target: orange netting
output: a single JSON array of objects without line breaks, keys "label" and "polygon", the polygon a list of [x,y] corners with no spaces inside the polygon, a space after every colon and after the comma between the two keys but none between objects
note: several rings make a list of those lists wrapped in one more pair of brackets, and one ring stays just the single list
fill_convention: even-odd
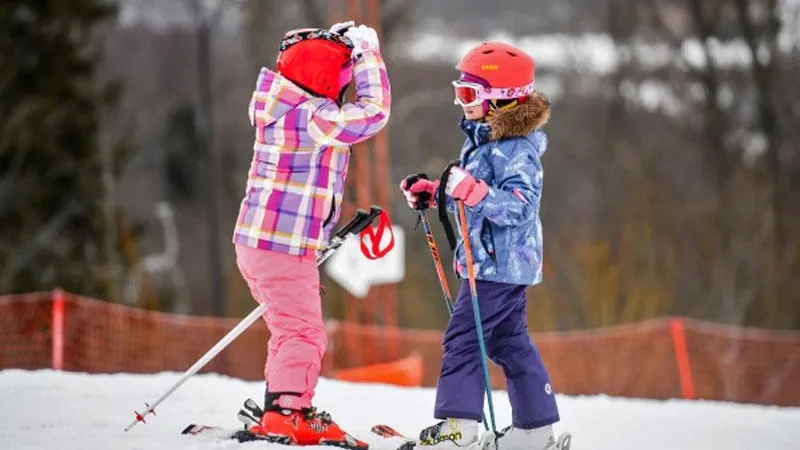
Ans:
[{"label": "orange netting", "polygon": [[[546,363],[558,392],[572,395],[605,393],[609,395],[658,399],[695,398],[793,406],[800,406],[800,333],[730,327],[681,318],[667,318],[597,330],[538,333],[532,335]],[[180,316],[137,309],[71,295],[45,292],[0,297],[0,368],[59,368],[75,371],[152,373],[162,371],[185,371],[240,320]],[[435,386],[441,355],[441,332],[381,327],[360,324],[329,322],[329,346],[323,365],[323,375],[352,379],[369,377],[369,365],[373,365],[377,380],[402,376],[426,386]],[[262,321],[254,324],[200,372],[214,372],[248,380],[261,380],[268,333]],[[492,364],[492,377],[495,388],[504,388],[502,372]],[[57,311],[58,297],[63,303],[63,315]],[[398,360],[404,365],[380,364]]]}]

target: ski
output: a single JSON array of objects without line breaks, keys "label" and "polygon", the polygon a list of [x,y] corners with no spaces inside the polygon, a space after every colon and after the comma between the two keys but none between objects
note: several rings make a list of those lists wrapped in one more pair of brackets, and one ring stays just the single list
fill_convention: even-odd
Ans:
[{"label": "ski", "polygon": [[[201,424],[189,424],[181,433],[182,435],[193,436],[206,437],[222,441],[233,440],[241,443],[259,441],[287,445],[294,445],[288,437],[282,436],[264,436],[251,434],[246,429],[233,429]],[[369,446],[359,446],[355,442],[351,443],[346,441],[324,441],[317,444],[321,446],[328,446],[342,448],[350,450],[368,450]]]},{"label": "ski", "polygon": [[412,450],[416,447],[417,439],[404,434],[391,426],[383,424],[379,424],[373,426],[370,430],[375,439],[370,440],[371,445],[382,450]]},{"label": "ski", "polygon": [[258,436],[252,435],[245,430],[241,429],[235,429],[199,424],[189,424],[181,433],[182,435],[193,436],[200,436],[212,438],[216,440],[236,440],[240,442],[246,442],[254,440],[260,440]]},{"label": "ski", "polygon": [[[414,450],[418,449],[418,440],[402,433],[390,426],[383,424],[372,426],[371,431],[374,435],[386,440],[386,444],[380,446],[383,448],[387,448],[387,450]],[[465,450],[498,450],[495,443],[494,433],[488,432],[481,437],[481,439],[465,448]]]},{"label": "ski", "polygon": [[[396,441],[395,450],[413,450],[416,445],[416,439],[405,434],[388,425],[382,424],[378,424],[371,427],[371,432],[378,437],[388,440]],[[469,447],[469,450],[497,450],[496,437],[493,432],[486,432],[478,442]],[[558,450],[570,450],[571,442],[571,434],[565,433],[560,436],[557,440],[555,448]]]},{"label": "ski", "polygon": [[391,438],[399,438],[405,440],[411,441],[416,440],[398,431],[394,428],[388,425],[383,424],[379,424],[372,427],[371,430],[372,433],[380,437],[388,439]]}]

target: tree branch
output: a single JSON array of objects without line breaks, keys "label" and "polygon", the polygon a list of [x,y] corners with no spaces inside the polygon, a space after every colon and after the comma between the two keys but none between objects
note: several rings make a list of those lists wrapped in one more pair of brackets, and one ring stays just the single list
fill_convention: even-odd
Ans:
[{"label": "tree branch", "polygon": [[716,66],[710,46],[709,41],[714,32],[714,27],[711,20],[707,19],[703,10],[704,0],[690,0],[692,16],[702,45],[706,64],[704,68],[695,72],[699,77],[706,91],[705,106],[707,117],[707,135],[709,142],[706,153],[706,159],[710,167],[715,169],[715,181],[719,188],[729,171],[729,160],[723,140],[724,132],[722,113],[717,102],[720,86],[718,70]]},{"label": "tree branch", "polygon": [[66,205],[44,225],[39,229],[31,240],[22,248],[14,252],[9,261],[0,273],[0,290],[8,291],[15,276],[20,269],[26,267],[30,259],[35,256],[43,249],[52,245],[52,241],[57,237],[61,230],[65,227],[72,216],[78,213],[81,208],[77,200],[73,200]]},{"label": "tree branch", "polygon": [[331,24],[327,24],[326,14],[315,0],[301,0],[300,3],[305,20],[309,24],[307,25],[321,28],[328,28]]},{"label": "tree branch", "polygon": [[413,4],[413,0],[394,0],[396,1],[382,2],[382,9],[381,14],[382,16],[381,23],[383,34],[383,41],[388,43],[391,42],[396,33],[408,26],[412,18]]}]

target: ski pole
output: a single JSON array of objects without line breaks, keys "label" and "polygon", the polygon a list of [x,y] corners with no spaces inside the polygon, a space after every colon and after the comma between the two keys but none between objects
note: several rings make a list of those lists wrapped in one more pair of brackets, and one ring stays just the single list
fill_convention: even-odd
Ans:
[{"label": "ski pole", "polygon": [[424,210],[420,210],[419,213],[420,220],[423,226],[423,230],[425,234],[428,246],[432,257],[444,298],[448,311],[452,315],[454,304],[445,274],[443,266],[431,227],[427,215]]},{"label": "ski pole", "polygon": [[[155,408],[174,392],[187,380],[194,375],[256,321],[266,309],[266,303],[258,306],[230,331],[185,372],[179,380],[152,404],[145,403],[146,409],[141,413],[134,411],[135,419],[123,430],[127,432],[140,422],[145,423],[145,417],[149,414],[155,415]],[[317,265],[321,264],[337,249],[341,246],[350,234],[358,234],[372,222],[383,210],[377,206],[372,206],[369,213],[359,208],[351,220],[336,233],[327,246],[323,248],[317,260]]]},{"label": "ski pole", "polygon": [[[452,297],[446,277],[440,255],[438,249],[427,215],[422,208],[419,213],[421,223],[422,223],[428,245],[437,273],[447,309],[449,314],[452,316],[455,303]],[[482,421],[485,427],[488,431],[488,424],[484,413],[482,412]]]},{"label": "ski pole", "polygon": [[492,428],[492,433],[497,434],[490,379],[488,368],[487,355],[485,344],[481,317],[479,309],[476,278],[474,271],[474,263],[471,249],[464,204],[463,200],[457,200],[458,212],[463,240],[467,266],[470,291],[477,333],[486,390]]},{"label": "ski pole", "polygon": [[[455,234],[447,217],[447,199],[445,191],[451,168],[461,165],[457,159],[447,165],[441,176],[439,188],[437,192],[439,218],[447,237],[451,250],[456,251],[456,241]],[[420,220],[423,224],[434,261],[437,266],[437,270],[450,314],[452,314],[455,303],[452,299],[442,267],[429,222],[425,213],[420,211]],[[492,418],[492,428],[496,435],[491,388],[489,381],[485,347],[481,351],[483,365],[486,369],[485,386]],[[472,283],[471,288],[473,299],[473,310],[478,311],[475,305],[477,294]],[[481,414],[484,427],[489,432],[489,424],[486,418],[486,414],[482,410]],[[478,325],[479,335],[479,342],[483,342],[482,328],[479,321]],[[469,241],[465,230],[465,243],[467,246]],[[470,269],[473,263],[469,263]]]}]

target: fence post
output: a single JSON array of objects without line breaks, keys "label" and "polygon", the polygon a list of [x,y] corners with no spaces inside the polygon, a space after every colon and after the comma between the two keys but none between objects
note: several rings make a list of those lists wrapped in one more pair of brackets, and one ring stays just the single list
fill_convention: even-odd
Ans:
[{"label": "fence post", "polygon": [[52,290],[52,320],[51,345],[52,351],[51,355],[52,363],[52,369],[57,370],[63,370],[64,340],[64,316],[65,310],[64,292],[59,288]]},{"label": "fence post", "polygon": [[674,318],[670,320],[670,327],[673,344],[676,360],[683,399],[695,399],[695,391],[685,336],[685,322],[684,318]]}]

